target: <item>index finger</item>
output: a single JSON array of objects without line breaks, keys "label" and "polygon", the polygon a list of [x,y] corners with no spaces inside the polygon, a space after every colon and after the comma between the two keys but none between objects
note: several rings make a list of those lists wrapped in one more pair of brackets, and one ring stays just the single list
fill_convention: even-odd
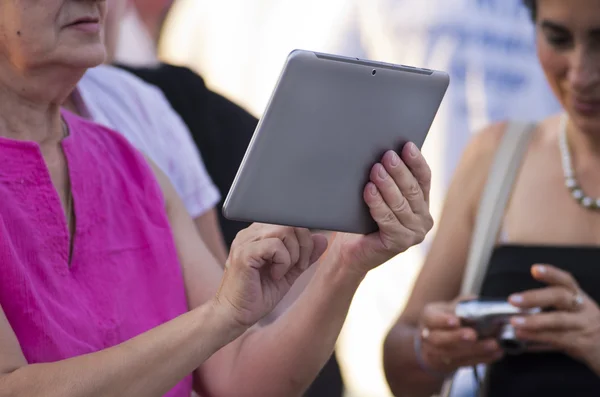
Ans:
[{"label": "index finger", "polygon": [[559,286],[563,286],[576,293],[579,292],[580,288],[578,284],[571,274],[555,267],[550,265],[544,265],[538,264],[533,266],[532,265],[531,273],[534,278],[549,285]]},{"label": "index finger", "polygon": [[270,265],[270,271],[272,279],[278,281],[283,278],[290,269],[295,263],[293,262],[288,249],[284,244],[282,240],[277,238],[269,238],[257,242],[253,248],[257,253],[260,258],[259,260],[250,261],[250,266],[258,269],[266,265]]},{"label": "index finger", "polygon": [[308,229],[300,228],[294,228],[299,245],[299,257],[297,265],[301,270],[305,270],[312,264],[311,259],[313,255],[314,247],[314,242],[313,237],[311,233]]},{"label": "index finger", "polygon": [[272,225],[264,225],[262,230],[258,229],[255,238],[259,239],[264,238],[277,238],[281,240],[285,246],[290,256],[291,262],[292,265],[296,265],[300,259],[301,251],[300,243],[294,228],[286,226]]},{"label": "index finger", "polygon": [[431,181],[431,170],[429,166],[418,147],[414,143],[410,142],[405,144],[402,150],[401,156],[403,161],[410,170],[420,186],[426,203],[429,204]]}]

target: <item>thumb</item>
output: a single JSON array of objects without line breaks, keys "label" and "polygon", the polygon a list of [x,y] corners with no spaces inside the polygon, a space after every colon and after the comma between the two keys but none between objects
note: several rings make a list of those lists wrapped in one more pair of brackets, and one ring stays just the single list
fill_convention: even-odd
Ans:
[{"label": "thumb", "polygon": [[327,248],[328,242],[327,238],[324,235],[316,234],[312,236],[313,242],[313,249],[312,253],[310,257],[309,264],[313,264],[315,262],[323,255]]}]

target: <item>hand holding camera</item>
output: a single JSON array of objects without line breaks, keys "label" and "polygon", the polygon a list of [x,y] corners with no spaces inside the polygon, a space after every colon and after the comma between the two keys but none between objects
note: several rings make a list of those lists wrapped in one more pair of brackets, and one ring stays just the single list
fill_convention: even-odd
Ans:
[{"label": "hand holding camera", "polygon": [[592,368],[600,369],[600,310],[597,304],[582,291],[572,275],[555,267],[547,265],[537,265],[532,267],[532,275],[535,279],[548,285],[547,287],[513,295],[508,299],[513,305],[522,309],[529,309],[535,307],[550,308],[554,310],[530,316],[518,316],[511,318],[510,323],[514,328],[518,339],[532,343],[544,344],[554,350],[562,351],[574,358],[582,361]]},{"label": "hand holding camera", "polygon": [[417,359],[421,361],[422,366],[430,372],[438,373],[442,376],[464,366],[471,366],[482,363],[490,363],[498,360],[505,354],[500,347],[496,338],[491,336],[487,338],[480,339],[475,329],[468,325],[461,324],[461,320],[455,313],[456,308],[465,298],[461,298],[449,303],[445,302],[433,303],[426,306],[422,315],[420,332],[416,337],[415,342],[419,344],[417,351]]},{"label": "hand holding camera", "polygon": [[493,338],[497,340],[498,344],[503,351],[508,354],[520,354],[526,351],[530,346],[527,341],[519,339],[511,320],[515,316],[521,318],[542,312],[539,307],[525,308],[520,308],[505,300],[483,299],[474,299],[460,302],[456,305],[455,314],[460,320],[462,326],[470,327],[474,329],[479,339],[484,339]]},{"label": "hand holding camera", "polygon": [[545,283],[548,287],[535,289],[512,295],[508,300],[461,298],[449,303],[433,303],[426,306],[421,319],[421,328],[416,340],[419,344],[417,357],[425,368],[441,375],[446,374],[460,367],[491,363],[498,360],[505,354],[518,354],[528,351],[561,351],[587,364],[592,368],[600,368],[600,307],[584,293],[570,274],[552,266],[537,265],[532,267],[532,276],[538,281]]}]

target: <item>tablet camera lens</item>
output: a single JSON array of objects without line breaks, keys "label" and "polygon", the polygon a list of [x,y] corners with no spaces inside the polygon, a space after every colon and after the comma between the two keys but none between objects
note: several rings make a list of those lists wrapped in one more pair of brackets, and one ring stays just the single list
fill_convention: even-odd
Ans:
[{"label": "tablet camera lens", "polygon": [[377,72],[374,68],[372,71],[372,75],[375,76]]}]

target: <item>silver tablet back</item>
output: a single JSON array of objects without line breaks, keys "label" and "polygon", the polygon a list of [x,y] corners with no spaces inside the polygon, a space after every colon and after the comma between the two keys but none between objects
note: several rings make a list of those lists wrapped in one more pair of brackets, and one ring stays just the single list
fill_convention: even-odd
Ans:
[{"label": "silver tablet back", "polygon": [[388,149],[399,150],[408,140],[421,147],[450,82],[447,73],[297,50],[290,54],[266,110],[256,130],[224,205],[224,215],[230,219],[365,234],[378,230],[363,200],[363,192],[371,168]]}]

